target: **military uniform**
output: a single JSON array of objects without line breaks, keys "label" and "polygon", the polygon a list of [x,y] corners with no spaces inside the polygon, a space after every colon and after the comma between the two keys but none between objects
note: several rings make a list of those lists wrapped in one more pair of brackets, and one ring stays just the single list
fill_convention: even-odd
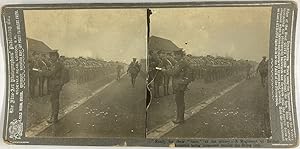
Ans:
[{"label": "military uniform", "polygon": [[[174,90],[175,96],[175,100],[177,107],[177,117],[175,121],[172,122],[176,123],[180,123],[184,122],[185,103],[184,100],[184,94],[187,89],[188,84],[192,81],[191,80],[188,75],[191,70],[190,66],[187,60],[183,57],[170,69],[168,69],[165,71],[173,77],[172,82],[173,92]],[[182,52],[180,51],[175,51],[178,52]]]},{"label": "military uniform", "polygon": [[138,74],[140,70],[140,66],[138,62],[139,61],[132,61],[129,66],[127,72],[128,73],[130,73],[132,86],[133,88],[135,85],[135,81]]},{"label": "military uniform", "polygon": [[56,61],[52,62],[52,64],[49,70],[47,71],[46,71],[45,75],[49,77],[49,89],[51,106],[51,116],[49,120],[47,121],[50,123],[55,122],[58,120],[59,106],[59,99],[60,91],[61,91],[64,84],[63,81],[63,77],[62,79],[64,66],[58,59]]}]

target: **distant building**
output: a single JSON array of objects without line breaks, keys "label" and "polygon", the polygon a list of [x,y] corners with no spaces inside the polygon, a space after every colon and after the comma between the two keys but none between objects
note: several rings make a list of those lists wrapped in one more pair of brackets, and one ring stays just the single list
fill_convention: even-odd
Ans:
[{"label": "distant building", "polygon": [[153,51],[163,50],[167,52],[171,52],[182,49],[183,48],[180,48],[170,40],[163,38],[155,36],[151,36],[150,38],[149,36],[149,41],[148,50],[150,51],[155,50]]},{"label": "distant building", "polygon": [[53,50],[47,45],[43,42],[35,39],[28,38],[26,39],[27,43],[28,52],[30,53],[35,52],[43,54],[48,54],[53,51],[56,51],[54,50]]}]

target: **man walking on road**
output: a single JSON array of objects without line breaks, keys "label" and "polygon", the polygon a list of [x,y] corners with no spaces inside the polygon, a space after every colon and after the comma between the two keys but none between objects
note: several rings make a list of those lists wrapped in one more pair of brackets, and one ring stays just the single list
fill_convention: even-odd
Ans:
[{"label": "man walking on road", "polygon": [[178,124],[184,123],[184,117],[185,107],[184,98],[184,94],[187,89],[188,84],[190,83],[192,79],[190,75],[189,77],[189,73],[191,70],[191,68],[189,64],[185,58],[185,54],[183,50],[177,50],[179,51],[174,51],[174,55],[177,62],[174,66],[168,69],[162,69],[162,71],[167,73],[171,75],[173,78],[172,80],[173,90],[175,94],[175,100],[177,107],[177,116],[176,120],[173,120],[173,123]]},{"label": "man walking on road", "polygon": [[133,88],[135,85],[135,81],[137,76],[140,71],[140,66],[138,62],[137,60],[136,62],[136,58],[133,58],[133,60],[130,64],[128,68],[127,73],[130,73],[132,86]]}]

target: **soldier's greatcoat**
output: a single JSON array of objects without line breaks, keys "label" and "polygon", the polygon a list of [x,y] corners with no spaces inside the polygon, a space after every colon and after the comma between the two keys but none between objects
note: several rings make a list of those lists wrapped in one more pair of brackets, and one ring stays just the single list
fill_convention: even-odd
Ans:
[{"label": "soldier's greatcoat", "polygon": [[189,64],[186,59],[183,58],[177,62],[172,68],[165,71],[173,77],[172,82],[173,91],[175,94],[175,100],[177,108],[177,117],[176,121],[179,122],[183,122],[184,120],[185,103],[184,100],[184,93],[187,89],[188,84],[191,82],[191,79],[189,75],[189,71],[192,71],[189,69],[191,69]]},{"label": "soldier's greatcoat", "polygon": [[51,118],[55,123],[58,119],[59,107],[59,99],[60,91],[61,91],[64,84],[63,79],[63,72],[64,66],[61,62],[57,60],[57,61],[52,63],[52,65],[49,70],[45,73],[49,78],[49,89],[48,89],[50,94],[51,112]]}]

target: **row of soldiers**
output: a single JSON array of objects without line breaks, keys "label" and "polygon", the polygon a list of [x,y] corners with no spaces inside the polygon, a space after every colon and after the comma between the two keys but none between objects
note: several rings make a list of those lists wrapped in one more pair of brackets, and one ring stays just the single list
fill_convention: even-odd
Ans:
[{"label": "row of soldiers", "polygon": [[[71,58],[63,56],[59,56],[59,61],[63,64],[66,69],[66,74],[69,78],[68,79],[77,83],[77,84],[81,84],[87,82],[92,81],[98,78],[102,78],[105,76],[111,75],[117,73],[116,68],[119,65],[123,66],[126,64],[119,62],[108,62],[100,59],[88,58],[78,57],[80,58]],[[47,76],[41,75],[41,72],[35,71],[30,69],[29,73],[30,89],[30,94],[33,98],[37,96],[41,97],[48,94],[48,84],[49,79]],[[41,70],[45,70],[51,66],[51,62],[50,60],[49,53],[39,53],[34,51],[29,53],[29,67]]]},{"label": "row of soldiers", "polygon": [[114,74],[117,72],[116,67],[124,67],[125,65],[124,63],[118,62],[112,62],[114,61],[107,62],[103,60],[98,59],[88,58],[78,57],[80,58],[68,58],[64,61],[66,66],[69,70],[70,74],[70,80],[74,80],[78,83],[76,84],[81,84],[90,81],[94,80],[96,78],[102,78],[105,76]]},{"label": "row of soldiers", "polygon": [[81,58],[83,57],[75,58],[67,58],[64,56],[59,56],[58,51],[52,51],[46,54],[46,53],[29,52],[29,78],[30,82],[29,87],[31,97],[35,97],[35,88],[38,87],[38,96],[43,96],[45,92],[45,94],[49,94],[50,99],[50,104],[51,108],[50,115],[47,121],[49,123],[54,123],[58,121],[58,116],[60,105],[59,99],[63,86],[67,83],[72,79],[82,80],[87,81],[94,80],[110,73],[114,73],[118,77],[115,79],[120,79],[120,74],[121,74],[125,64],[120,62],[106,62],[102,60],[89,58]]},{"label": "row of soldiers", "polygon": [[[52,51],[47,54],[49,55],[34,52],[30,52],[29,55],[29,82],[30,80],[29,87],[30,95],[31,97],[35,95],[35,88],[37,84],[39,88],[38,93],[40,94],[38,95],[43,95],[44,91],[44,87],[46,87],[46,90],[50,97],[50,102],[51,110],[49,119],[47,121],[48,123],[52,123],[57,121],[58,119],[59,105],[59,100],[60,92],[62,89],[63,85],[67,83],[70,80],[67,76],[65,67],[63,63],[64,59],[64,57],[59,57],[59,55],[57,51]],[[44,83],[46,79],[46,86]]]},{"label": "row of soldiers", "polygon": [[251,62],[247,60],[236,60],[230,57],[222,57],[220,56],[214,57],[210,55],[204,56],[193,56],[189,54],[187,55],[187,59],[191,65],[193,70],[194,78],[195,79],[204,79],[206,83],[207,82],[210,82],[215,81],[229,77],[229,76],[238,75],[245,72],[249,74],[251,70],[254,66],[256,62]]},{"label": "row of soldiers", "polygon": [[[190,54],[184,54],[184,58],[188,63],[191,68],[190,77],[193,80],[199,79],[203,79],[206,83],[209,82],[215,81],[226,78],[230,76],[249,73],[249,75],[253,67],[253,63],[247,60],[236,60],[232,58],[228,57],[223,57],[219,56],[215,57],[210,55],[204,56],[193,56]],[[171,76],[165,73],[156,70],[156,67],[161,68],[167,68],[175,65],[177,62],[172,52],[169,52],[162,50],[153,51],[155,50],[149,52],[149,83],[151,84],[153,96],[156,98],[160,97],[160,87],[163,86],[163,95],[165,96],[170,94],[169,88]]]},{"label": "row of soldiers", "polygon": [[[159,87],[162,85],[164,88],[164,96],[169,94],[168,88],[171,79],[174,97],[176,104],[177,109],[176,112],[177,113],[176,117],[173,121],[173,123],[178,124],[184,123],[184,118],[185,106],[184,95],[186,90],[188,90],[188,85],[196,79],[203,79],[209,81],[214,81],[238,74],[247,74],[247,78],[249,77],[251,68],[252,69],[254,63],[247,60],[235,60],[231,58],[221,57],[214,57],[209,55],[205,57],[201,56],[196,57],[191,55],[186,55],[184,51],[180,49],[175,51],[171,53],[167,53],[161,50],[159,51],[150,51],[149,56],[149,77],[148,84],[154,97],[159,97]],[[148,102],[148,108],[151,104],[151,101]]]}]

